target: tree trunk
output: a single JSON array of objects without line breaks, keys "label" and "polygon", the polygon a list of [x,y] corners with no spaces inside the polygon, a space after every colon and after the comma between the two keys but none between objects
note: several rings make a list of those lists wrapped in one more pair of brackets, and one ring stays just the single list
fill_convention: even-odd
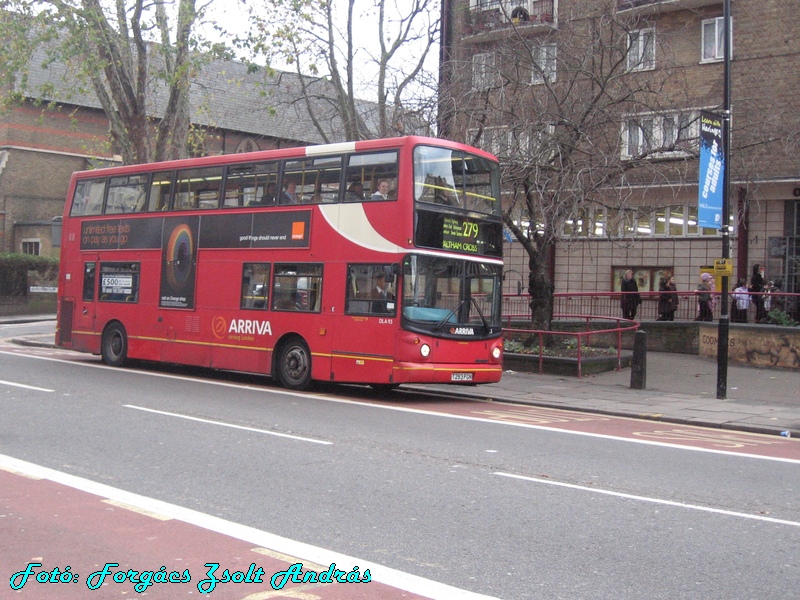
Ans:
[{"label": "tree trunk", "polygon": [[550,330],[553,313],[553,297],[554,287],[550,279],[548,271],[548,260],[550,247],[546,245],[543,247],[539,247],[537,252],[529,252],[529,266],[530,272],[528,290],[530,297],[530,301],[532,328],[539,330]]}]

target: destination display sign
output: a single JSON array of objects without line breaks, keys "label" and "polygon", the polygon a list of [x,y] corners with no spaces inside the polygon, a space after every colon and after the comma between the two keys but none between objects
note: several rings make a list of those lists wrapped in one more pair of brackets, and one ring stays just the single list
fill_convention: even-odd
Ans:
[{"label": "destination display sign", "polygon": [[447,250],[460,253],[498,257],[502,255],[502,224],[498,222],[488,222],[457,215],[422,210],[418,210],[415,237],[415,241],[417,246]]}]

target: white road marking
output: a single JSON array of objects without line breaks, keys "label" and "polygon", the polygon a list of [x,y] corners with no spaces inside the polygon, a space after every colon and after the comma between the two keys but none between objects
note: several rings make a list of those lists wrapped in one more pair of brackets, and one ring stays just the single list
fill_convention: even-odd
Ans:
[{"label": "white road marking", "polygon": [[143,496],[0,454],[0,469],[35,478],[45,479],[104,498],[136,507],[141,510],[171,518],[293,557],[321,565],[337,564],[351,566],[358,565],[362,573],[369,568],[373,580],[407,592],[436,600],[498,600],[493,597],[464,590],[358,558],[294,540],[155,499]]},{"label": "white road marking", "polygon": [[495,475],[531,482],[572,489],[633,500],[700,511],[729,516],[791,526],[800,527],[800,522],[780,519],[759,515],[738,512],[667,500],[618,492],[545,479],[518,475],[495,471]]},{"label": "white road marking", "polygon": [[220,421],[201,418],[175,413],[157,410],[144,407],[125,404],[123,407],[129,408],[161,415],[174,417],[197,422],[231,428],[241,430],[259,433],[301,441],[325,445],[332,445],[332,442],[282,433],[261,429],[227,423]]},{"label": "white road marking", "polygon": [[35,391],[50,392],[54,392],[54,390],[32,386],[27,385],[8,381],[0,380],[0,385],[4,385],[32,390]]}]

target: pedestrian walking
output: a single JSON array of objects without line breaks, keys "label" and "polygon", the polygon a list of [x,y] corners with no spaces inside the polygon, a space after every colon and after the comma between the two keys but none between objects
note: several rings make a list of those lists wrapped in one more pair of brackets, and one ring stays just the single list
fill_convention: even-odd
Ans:
[{"label": "pedestrian walking", "polygon": [[763,293],[765,285],[765,281],[763,275],[764,271],[760,264],[756,263],[753,267],[749,289],[752,294],[751,298],[756,310],[754,321],[756,323],[767,322]]},{"label": "pedestrian walking", "polygon": [[744,279],[739,279],[732,294],[732,322],[744,323],[748,322],[747,314],[751,301],[749,290]]},{"label": "pedestrian walking", "polygon": [[635,320],[638,307],[642,301],[639,293],[638,286],[633,276],[633,270],[625,271],[621,285],[622,296],[621,297],[621,308],[624,319]]},{"label": "pedestrian walking", "polygon": [[674,316],[679,304],[679,300],[673,275],[666,275],[661,278],[659,286],[659,299],[658,310],[659,316],[657,320],[662,321],[674,321]]},{"label": "pedestrian walking", "polygon": [[700,283],[696,289],[698,305],[698,316],[693,320],[698,321],[713,321],[713,299],[712,295],[713,287],[713,279],[710,273],[702,273],[700,279]]}]

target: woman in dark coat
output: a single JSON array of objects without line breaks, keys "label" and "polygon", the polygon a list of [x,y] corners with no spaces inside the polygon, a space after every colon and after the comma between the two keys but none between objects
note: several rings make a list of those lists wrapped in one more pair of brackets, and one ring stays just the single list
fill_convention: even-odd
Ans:
[{"label": "woman in dark coat", "polygon": [[751,298],[756,310],[754,322],[758,323],[766,320],[766,313],[764,303],[763,290],[764,292],[765,282],[760,264],[756,263],[753,267],[749,290],[751,293]]},{"label": "woman in dark coat", "polygon": [[677,292],[677,288],[674,281],[674,276],[665,276],[660,279],[659,292],[659,299],[658,310],[659,316],[657,320],[662,321],[674,321],[674,316],[679,304],[679,300]]}]

